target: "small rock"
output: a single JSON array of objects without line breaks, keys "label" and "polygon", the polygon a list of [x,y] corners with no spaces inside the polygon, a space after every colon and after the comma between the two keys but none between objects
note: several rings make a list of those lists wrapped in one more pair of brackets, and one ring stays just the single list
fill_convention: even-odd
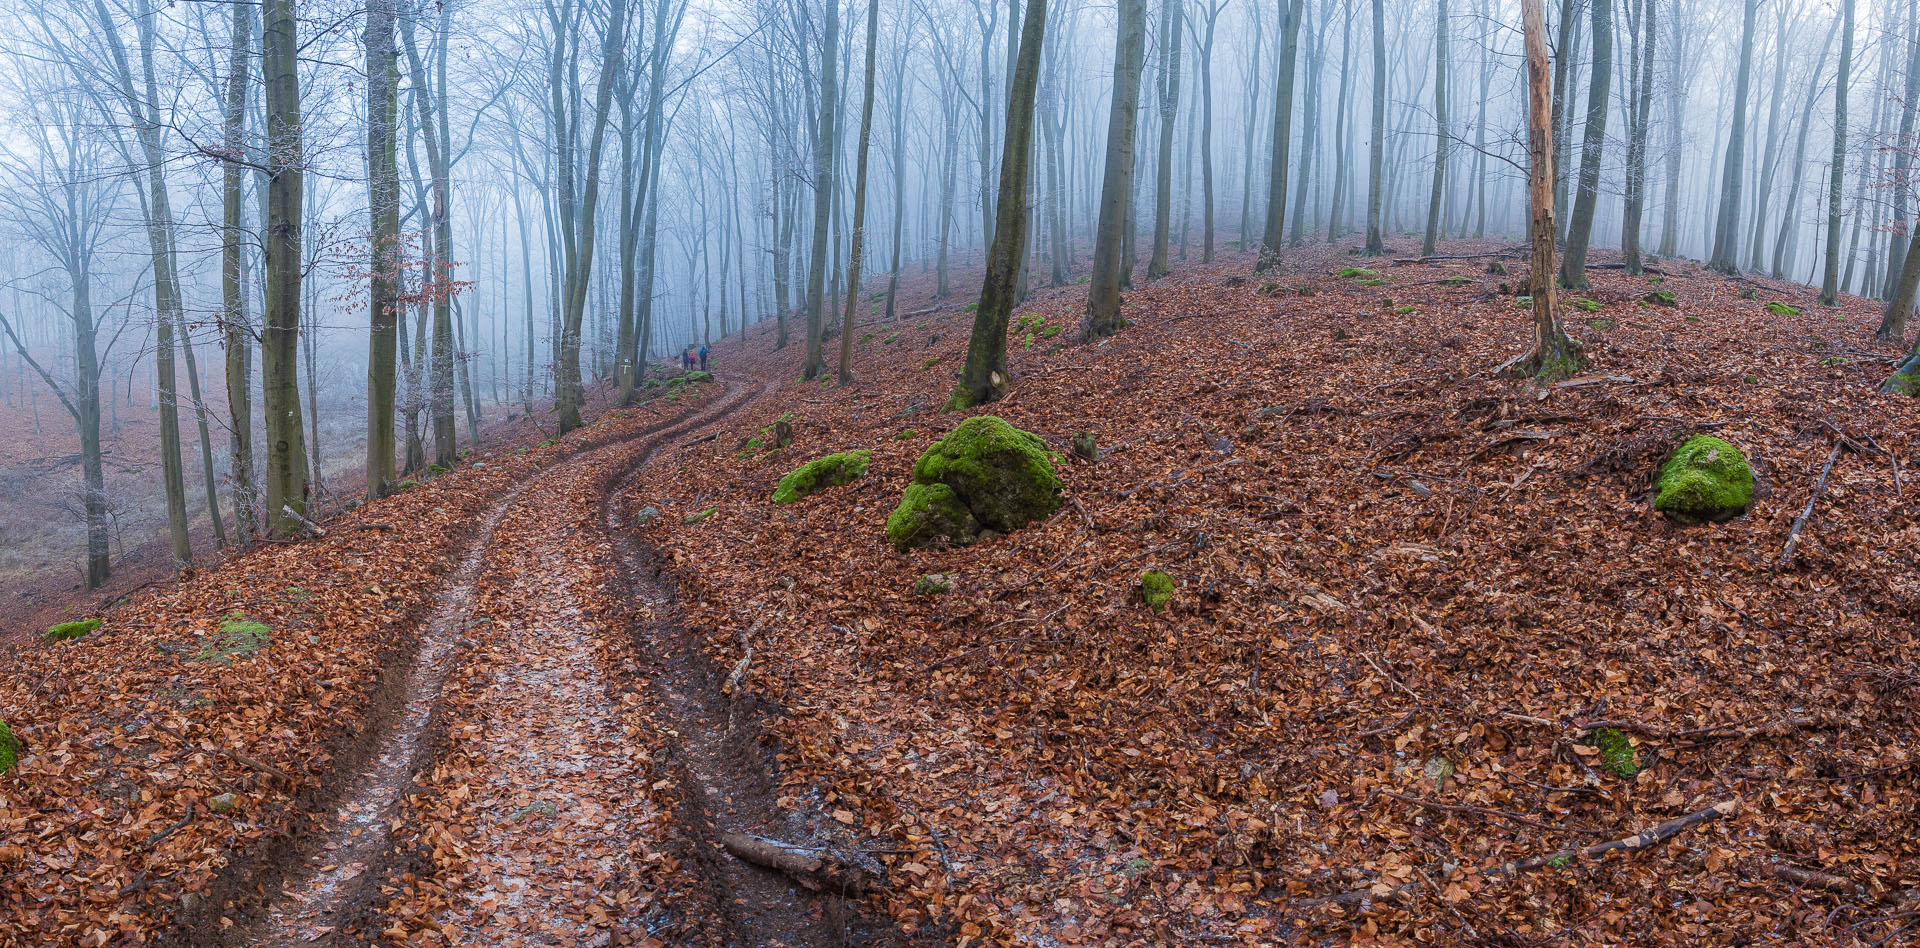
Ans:
[{"label": "small rock", "polygon": [[637,525],[646,525],[661,516],[661,511],[657,508],[653,506],[646,506],[637,513],[635,519]]},{"label": "small rock", "polygon": [[915,583],[913,589],[916,594],[929,596],[943,594],[949,592],[953,589],[955,581],[954,574],[940,573],[922,575]]},{"label": "small rock", "polygon": [[212,797],[207,801],[209,809],[214,813],[219,814],[229,813],[237,809],[239,802],[238,796],[230,791]]},{"label": "small rock", "polygon": [[1209,447],[1217,453],[1228,455],[1232,454],[1234,449],[1233,442],[1223,437],[1210,433],[1204,433],[1203,438]]},{"label": "small rock", "polygon": [[1319,798],[1319,803],[1322,808],[1329,811],[1339,804],[1339,795],[1335,789],[1328,789],[1321,794]]}]

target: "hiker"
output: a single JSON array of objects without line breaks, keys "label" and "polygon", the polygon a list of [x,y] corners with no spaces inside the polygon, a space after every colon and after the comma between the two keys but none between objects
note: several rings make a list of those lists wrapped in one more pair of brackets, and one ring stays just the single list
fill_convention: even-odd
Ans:
[{"label": "hiker", "polygon": [[703,343],[698,351],[698,355],[699,367],[701,371],[707,371],[710,353],[709,347]]}]

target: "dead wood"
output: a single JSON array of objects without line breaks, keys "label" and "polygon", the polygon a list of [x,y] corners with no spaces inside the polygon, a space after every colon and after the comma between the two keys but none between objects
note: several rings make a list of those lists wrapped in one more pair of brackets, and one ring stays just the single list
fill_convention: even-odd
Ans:
[{"label": "dead wood", "polygon": [[851,895],[864,891],[870,884],[866,872],[849,858],[826,848],[810,848],[750,834],[727,833],[722,836],[722,843],[727,852],[744,862],[781,872],[812,891],[830,891]]},{"label": "dead wood", "polygon": [[1790,557],[1796,544],[1802,529],[1812,513],[1818,500],[1824,492],[1828,479],[1842,447],[1843,441],[1836,439],[1817,482],[1804,508],[1793,524],[1786,544],[1776,562],[1786,562]]}]

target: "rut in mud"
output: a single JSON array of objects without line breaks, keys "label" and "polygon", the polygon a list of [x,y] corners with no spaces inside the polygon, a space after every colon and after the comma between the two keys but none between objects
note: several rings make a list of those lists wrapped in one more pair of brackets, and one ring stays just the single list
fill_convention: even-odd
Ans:
[{"label": "rut in mud", "polygon": [[[647,550],[636,542],[617,489],[664,449],[739,408],[754,393],[739,385],[693,415],[584,452],[519,484],[494,507],[440,596],[407,672],[404,703],[349,786],[325,831],[244,941],[266,947],[350,943],[431,928],[454,944],[559,946],[681,943],[749,946],[870,944],[847,905],[798,891],[785,879],[717,855],[719,833],[738,830],[794,838],[800,829],[778,821],[765,761],[674,622],[671,591],[654,575]],[[369,904],[413,869],[393,862],[410,849],[425,856],[442,897],[418,917],[402,920]]]}]

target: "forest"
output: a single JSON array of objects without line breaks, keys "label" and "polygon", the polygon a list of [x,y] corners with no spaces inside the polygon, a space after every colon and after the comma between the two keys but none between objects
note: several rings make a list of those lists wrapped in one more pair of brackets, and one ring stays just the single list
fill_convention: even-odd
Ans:
[{"label": "forest", "polygon": [[1919,410],[1920,3],[1880,0],[14,0],[0,44],[0,442],[0,945],[1127,945],[1920,943],[1915,518],[1904,497]]}]

